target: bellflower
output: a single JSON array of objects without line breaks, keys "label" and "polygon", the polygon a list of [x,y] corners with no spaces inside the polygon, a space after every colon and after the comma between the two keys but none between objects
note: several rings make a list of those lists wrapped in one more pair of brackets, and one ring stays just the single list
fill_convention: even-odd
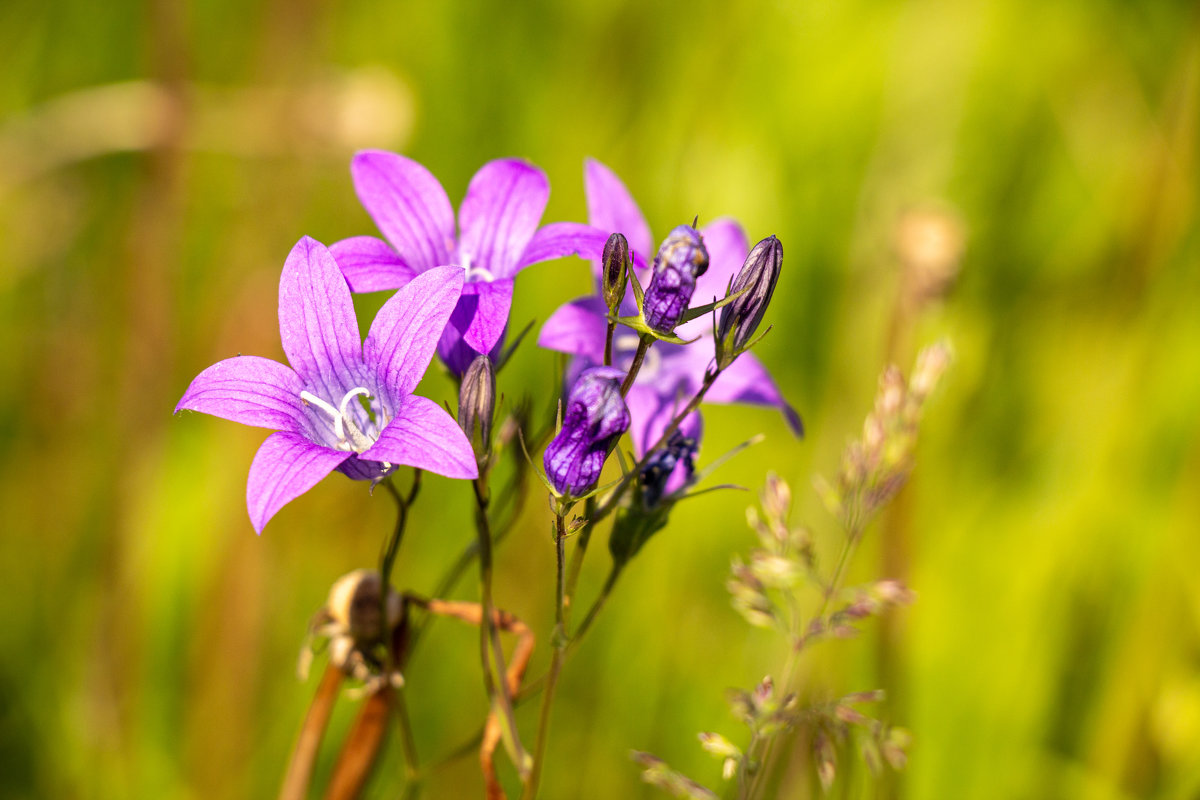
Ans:
[{"label": "bellflower", "polygon": [[383,151],[363,151],[352,158],[351,171],[358,198],[387,241],[365,235],[336,242],[330,248],[354,293],[398,289],[426,270],[445,265],[459,266],[467,279],[462,295],[438,344],[438,355],[457,376],[463,373],[477,354],[496,354],[505,336],[516,274],[524,267],[541,261],[578,254],[586,258],[599,258],[608,234],[577,223],[555,223],[538,228],[549,194],[549,184],[543,172],[518,158],[489,161],[473,177],[458,212],[457,227],[453,208],[441,184],[425,167],[403,156]]},{"label": "bellflower", "polygon": [[594,367],[582,371],[574,383],[568,396],[561,429],[547,447],[544,456],[544,465],[548,479],[559,493],[571,496],[582,496],[596,485],[612,444],[630,426],[630,414],[620,393],[620,385],[625,373],[613,367]]},{"label": "bellflower", "polygon": [[[630,433],[638,457],[657,442],[679,409],[698,391],[715,353],[710,318],[702,317],[676,327],[676,336],[701,339],[687,346],[656,342],[649,351],[637,379],[625,398],[632,418]],[[541,346],[575,355],[573,372],[602,362],[606,333],[606,305],[598,293],[561,306],[544,325],[538,340]],[[590,159],[584,167],[589,223],[599,230],[623,232],[635,254],[651,252],[652,242],[650,229],[625,186],[607,167]],[[779,408],[796,434],[802,430],[799,418],[754,353],[743,353],[719,376],[705,397],[705,402],[761,405]],[[709,269],[697,277],[691,305],[701,305],[723,297],[731,280],[745,261],[750,247],[739,224],[729,219],[718,219],[699,230],[709,257]],[[614,364],[627,369],[638,341],[634,333],[618,331],[614,344]],[[702,428],[698,413],[692,413],[679,428],[683,436],[698,442]],[[664,487],[667,492],[680,488],[688,476],[678,465]],[[601,265],[594,264],[598,285]],[[621,313],[634,313],[630,307]]]},{"label": "bellflower", "polygon": [[251,465],[247,488],[247,504],[252,523],[258,533],[279,509],[314,486],[335,468],[353,479],[379,480],[398,465],[408,465],[454,478],[476,478],[476,461],[469,441],[454,419],[434,401],[412,394],[427,368],[443,330],[459,298],[464,280],[462,271],[453,267],[431,269],[414,278],[383,305],[362,342],[349,288],[328,249],[306,236],[293,248],[284,265],[279,291],[279,321],[283,348],[290,366],[256,356],[237,356],[210,366],[193,380],[175,410],[191,409],[248,425],[276,430],[262,444]]},{"label": "bellflower", "polygon": [[708,270],[709,257],[700,235],[695,229],[686,224],[675,227],[661,245],[654,261],[650,284],[645,293],[643,308],[646,324],[653,330],[663,334],[672,333],[689,306],[699,278]]}]

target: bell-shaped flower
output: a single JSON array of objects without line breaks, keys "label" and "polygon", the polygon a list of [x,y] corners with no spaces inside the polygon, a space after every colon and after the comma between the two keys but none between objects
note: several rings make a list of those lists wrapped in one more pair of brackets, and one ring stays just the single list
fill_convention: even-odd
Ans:
[{"label": "bell-shaped flower", "polygon": [[[638,457],[658,441],[677,412],[699,389],[715,354],[711,318],[701,317],[678,326],[674,333],[683,339],[701,338],[690,345],[674,345],[659,341],[650,349],[626,400],[632,419],[630,434]],[[651,252],[653,244],[649,227],[625,186],[607,167],[590,159],[585,166],[585,185],[590,225],[602,231],[624,233],[634,254],[634,266],[645,284],[644,254]],[[595,295],[580,298],[558,308],[543,326],[538,340],[541,346],[575,355],[571,373],[602,363],[607,329],[605,302],[600,295],[601,264],[593,263],[598,287]],[[746,261],[749,247],[745,234],[736,222],[722,217],[699,229],[709,257],[708,269],[696,277],[691,305],[702,305],[724,297],[729,283]],[[779,408],[795,433],[802,432],[800,418],[785,399],[768,372],[752,352],[740,355],[717,379],[705,397],[705,402],[761,405]],[[614,342],[613,364],[627,371],[638,343],[636,333],[619,327]],[[684,436],[699,442],[701,427],[698,413],[693,413],[679,426]],[[664,487],[667,493],[681,487],[687,476],[678,465]],[[622,314],[628,316],[636,313],[629,296]]]},{"label": "bell-shaped flower", "polygon": [[530,264],[571,255],[599,258],[608,234],[578,223],[555,223],[538,228],[551,190],[542,171],[520,159],[504,159],[488,162],[472,178],[455,220],[454,210],[441,184],[423,165],[397,154],[381,151],[363,151],[352,158],[351,171],[358,198],[387,241],[365,235],[334,243],[330,248],[354,293],[398,289],[425,271],[444,265],[460,266],[467,282],[438,347],[439,356],[456,375],[461,375],[477,354],[496,354],[505,335],[517,272]]},{"label": "bell-shaped flower", "polygon": [[371,326],[365,341],[361,341],[349,286],[327,248],[306,236],[291,250],[281,276],[278,308],[282,345],[290,366],[258,356],[237,356],[212,365],[193,380],[177,406],[253,426],[276,430],[263,443],[252,462],[247,487],[247,504],[252,523],[258,533],[280,508],[311,488],[335,468],[353,479],[380,480],[402,464],[454,478],[476,478],[476,459],[466,435],[450,415],[434,401],[412,394],[431,361],[438,341],[462,292],[463,271],[452,267],[432,269],[417,276],[383,305]]},{"label": "bell-shaped flower", "polygon": [[630,414],[621,396],[620,387],[624,372],[613,367],[594,367],[583,371],[574,382],[567,398],[561,429],[547,447],[544,456],[544,465],[548,480],[560,494],[578,497],[590,491],[597,483],[607,456],[618,438],[630,427]]}]

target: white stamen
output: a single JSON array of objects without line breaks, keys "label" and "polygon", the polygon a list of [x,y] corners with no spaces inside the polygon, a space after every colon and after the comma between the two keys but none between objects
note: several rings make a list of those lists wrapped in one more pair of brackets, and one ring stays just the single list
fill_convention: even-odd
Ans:
[{"label": "white stamen", "polygon": [[355,397],[361,395],[370,397],[370,391],[364,387],[355,387],[346,394],[341,401],[339,408],[339,418],[346,418],[348,403]]},{"label": "white stamen", "polygon": [[485,267],[473,265],[471,254],[466,252],[460,252],[459,259],[464,270],[467,282],[476,282],[483,281],[490,282],[495,280],[495,276],[490,270]]},{"label": "white stamen", "polygon": [[300,396],[302,400],[308,404],[315,405],[330,415],[331,419],[338,419],[340,415],[337,409],[327,402],[307,391],[301,391]]},{"label": "white stamen", "polygon": [[371,442],[367,439],[362,434],[348,416],[348,406],[352,399],[360,395],[370,397],[370,390],[364,387],[355,387],[344,395],[338,408],[307,391],[302,391],[300,397],[305,403],[314,405],[327,413],[331,418],[335,435],[339,441],[338,449],[343,449],[342,444],[347,444],[347,448],[354,450],[346,442],[347,436],[346,427],[349,423],[353,445],[362,446],[369,446]]}]

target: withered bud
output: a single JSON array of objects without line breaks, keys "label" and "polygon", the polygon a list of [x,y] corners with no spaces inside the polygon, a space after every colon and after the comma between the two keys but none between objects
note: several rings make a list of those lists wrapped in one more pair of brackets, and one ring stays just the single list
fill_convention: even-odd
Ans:
[{"label": "withered bud", "polygon": [[718,361],[723,360],[722,356],[731,360],[733,356],[742,351],[753,338],[769,305],[781,271],[783,253],[781,244],[775,236],[770,236],[755,245],[731,285],[730,295],[745,290],[736,300],[721,308],[717,331]]},{"label": "withered bud", "polygon": [[478,461],[482,463],[487,458],[491,447],[492,429],[495,406],[495,378],[494,369],[490,360],[486,355],[478,355],[464,373],[460,389],[458,411],[458,422],[470,440]]},{"label": "withered bud", "polygon": [[[382,639],[380,620],[381,603],[380,598],[380,576],[376,570],[359,569],[349,573],[338,579],[330,589],[325,609],[331,620],[338,628],[339,632],[358,642]],[[388,623],[389,629],[399,622],[402,611],[402,601],[399,595],[389,589],[388,602]]]},{"label": "withered bud", "polygon": [[626,291],[631,260],[628,242],[625,236],[615,231],[608,239],[603,249],[602,262],[602,287],[603,297],[610,312],[614,315],[618,313]]}]

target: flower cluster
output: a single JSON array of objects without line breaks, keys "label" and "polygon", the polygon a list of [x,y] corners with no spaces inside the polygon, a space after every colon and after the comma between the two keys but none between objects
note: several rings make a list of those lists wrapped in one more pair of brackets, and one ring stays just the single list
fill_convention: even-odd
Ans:
[{"label": "flower cluster", "polygon": [[[562,430],[545,452],[546,477],[560,494],[579,497],[594,488],[615,441],[628,429],[636,458],[654,457],[640,468],[645,499],[652,505],[691,479],[703,427],[695,407],[675,422],[687,399],[700,395],[706,402],[764,404],[781,409],[796,432],[800,421],[757,358],[744,351],[777,282],[783,252],[772,236],[750,251],[738,224],[724,218],[699,229],[683,224],[671,231],[648,268],[650,230],[624,185],[608,168],[591,160],[584,166],[589,223],[559,222],[539,227],[550,185],[541,170],[517,158],[490,161],[473,176],[457,214],[441,184],[424,166],[394,153],[367,150],[354,157],[350,169],[358,198],[384,238],[357,236],[325,245],[304,236],[285,260],[279,294],[279,324],[287,365],[255,356],[230,357],[199,373],[176,407],[273,430],[252,462],[247,490],[249,515],[257,532],[285,505],[333,471],[377,484],[403,464],[453,478],[477,478],[480,431],[464,430],[435,401],[413,394],[435,353],[459,381],[481,354],[496,363],[507,329],[515,278],[526,265],[574,255],[593,261],[598,293],[561,306],[541,329],[540,345],[574,355]],[[351,292],[394,291],[360,341]],[[716,305],[733,285],[717,329],[700,316],[688,317],[693,298]],[[651,349],[639,329],[659,338]],[[637,316],[642,328],[616,321]],[[632,279],[636,300],[624,291]]]}]

